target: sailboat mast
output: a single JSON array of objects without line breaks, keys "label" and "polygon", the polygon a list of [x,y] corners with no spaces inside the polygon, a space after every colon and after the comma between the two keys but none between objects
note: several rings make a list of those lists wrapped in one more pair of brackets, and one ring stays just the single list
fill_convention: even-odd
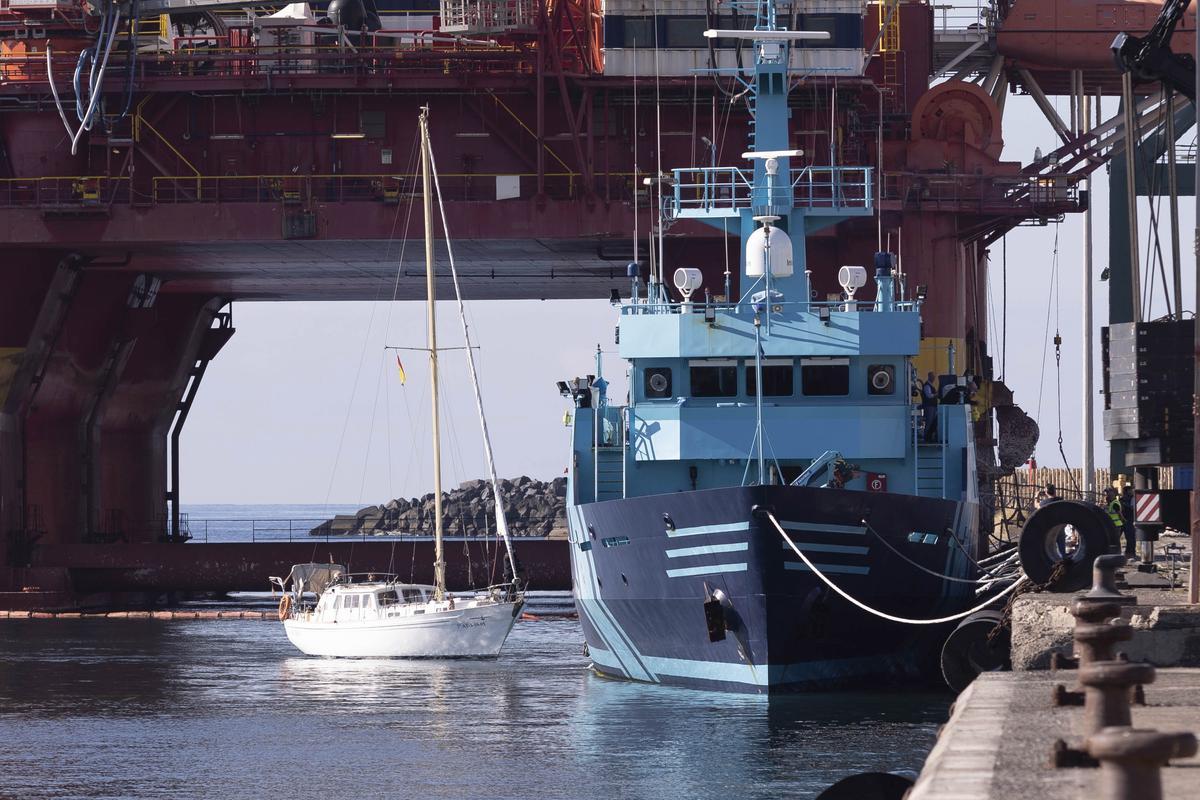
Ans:
[{"label": "sailboat mast", "polygon": [[427,340],[430,362],[434,491],[435,537],[434,579],[435,585],[435,600],[443,600],[445,593],[445,572],[443,532],[439,399],[438,353],[436,334],[436,294],[434,274],[434,251],[432,197],[430,178],[430,149],[428,127],[429,107],[425,106],[421,110],[420,121],[421,156],[427,292]]}]

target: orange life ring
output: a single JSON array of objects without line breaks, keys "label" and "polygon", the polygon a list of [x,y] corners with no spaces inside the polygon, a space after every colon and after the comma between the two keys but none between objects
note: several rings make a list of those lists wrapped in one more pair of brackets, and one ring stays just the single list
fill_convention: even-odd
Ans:
[{"label": "orange life ring", "polygon": [[279,602],[278,611],[278,617],[280,621],[284,621],[289,616],[292,604],[292,597],[288,594],[284,594]]}]

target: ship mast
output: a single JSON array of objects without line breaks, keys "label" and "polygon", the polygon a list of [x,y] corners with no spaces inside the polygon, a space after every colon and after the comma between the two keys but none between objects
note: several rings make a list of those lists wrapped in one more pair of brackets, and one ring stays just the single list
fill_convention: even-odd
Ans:
[{"label": "ship mast", "polygon": [[427,345],[429,350],[431,393],[435,531],[435,553],[434,568],[435,600],[440,601],[445,597],[445,566],[443,548],[443,530],[439,400],[438,354],[436,335],[436,298],[434,272],[434,251],[432,199],[430,180],[430,148],[428,126],[429,106],[422,106],[419,120],[421,153],[427,296]]}]

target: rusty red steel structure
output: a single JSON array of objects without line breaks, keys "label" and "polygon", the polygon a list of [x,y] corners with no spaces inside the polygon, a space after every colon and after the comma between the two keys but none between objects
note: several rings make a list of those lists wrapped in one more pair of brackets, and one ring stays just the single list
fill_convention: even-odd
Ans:
[{"label": "rusty red steel structure", "polygon": [[[79,9],[45,18],[37,38],[10,36],[15,26],[0,26],[0,386],[0,521],[7,543],[0,602],[20,607],[104,603],[102,573],[118,562],[145,567],[147,547],[163,547],[163,563],[177,563],[202,545],[165,543],[175,533],[167,506],[179,495],[178,434],[207,365],[234,332],[226,303],[254,300],[417,299],[425,291],[413,247],[399,263],[399,241],[422,235],[413,161],[417,107],[430,105],[447,209],[468,296],[479,299],[604,297],[625,287],[636,223],[643,260],[650,242],[652,193],[643,179],[681,165],[734,162],[748,139],[747,111],[725,77],[692,75],[628,77],[604,74],[602,15],[597,0],[555,0],[540,7],[535,31],[494,37],[494,43],[364,31],[350,47],[331,30],[302,51],[260,46],[247,24],[219,22],[200,38],[174,37],[167,49],[135,59],[116,51],[104,88],[109,122],[84,135],[74,156],[50,95],[49,77],[65,93],[79,50],[89,42]],[[792,92],[795,145],[812,165],[875,166],[878,217],[851,221],[812,235],[808,249],[818,293],[835,292],[838,265],[868,263],[876,249],[898,250],[911,287],[928,286],[924,335],[962,344],[959,366],[987,374],[987,248],[1017,224],[1050,220],[1081,207],[1074,179],[1002,160],[1001,114],[990,94],[957,80],[932,87],[935,11],[927,2],[895,2],[903,48],[888,61],[873,57],[863,77],[806,78]],[[664,232],[666,264],[704,267],[711,286],[738,237],[682,221]],[[869,54],[879,41],[886,3],[864,17],[863,47]],[[121,118],[127,65],[133,80],[128,115]]]}]

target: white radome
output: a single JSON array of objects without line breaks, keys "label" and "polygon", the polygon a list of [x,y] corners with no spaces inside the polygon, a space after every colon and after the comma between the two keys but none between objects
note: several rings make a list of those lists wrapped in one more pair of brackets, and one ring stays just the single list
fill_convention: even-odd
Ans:
[{"label": "white radome", "polygon": [[770,245],[771,277],[781,278],[793,275],[793,249],[791,240],[787,233],[776,227],[760,227],[751,234],[747,241],[746,250],[746,272],[749,277],[762,277],[765,273],[767,236],[766,231],[770,230]]}]

